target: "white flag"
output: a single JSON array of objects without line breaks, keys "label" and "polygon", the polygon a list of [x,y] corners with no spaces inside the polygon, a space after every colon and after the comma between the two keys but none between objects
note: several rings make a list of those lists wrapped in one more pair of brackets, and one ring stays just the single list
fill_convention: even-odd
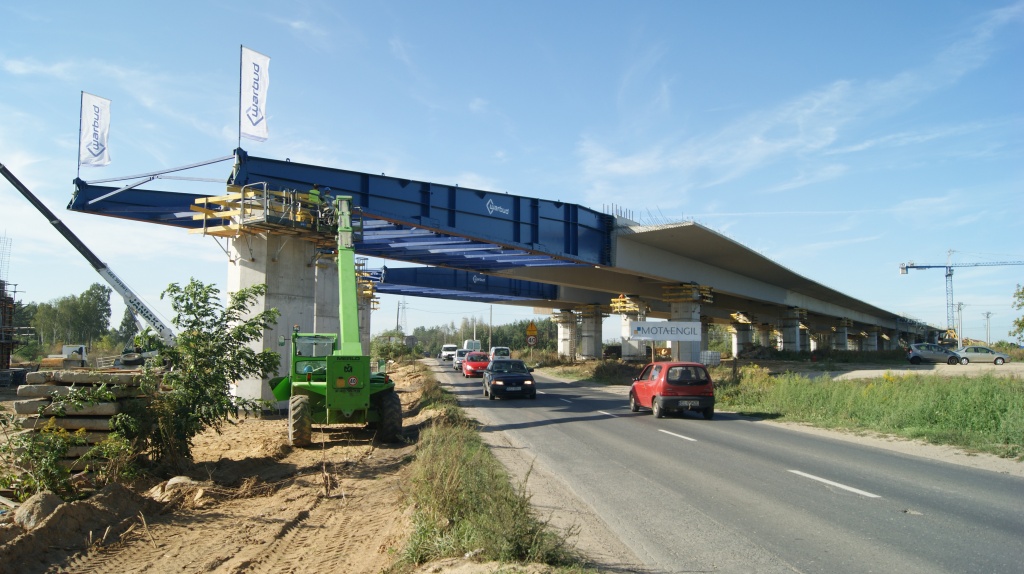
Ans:
[{"label": "white flag", "polygon": [[243,46],[241,62],[240,136],[257,141],[265,141],[268,136],[266,112],[267,95],[270,81],[269,74],[269,57],[249,49]]},{"label": "white flag", "polygon": [[110,118],[110,100],[87,93],[82,91],[81,111],[80,144],[80,166],[86,166],[99,167],[108,165],[110,161],[108,142]]}]

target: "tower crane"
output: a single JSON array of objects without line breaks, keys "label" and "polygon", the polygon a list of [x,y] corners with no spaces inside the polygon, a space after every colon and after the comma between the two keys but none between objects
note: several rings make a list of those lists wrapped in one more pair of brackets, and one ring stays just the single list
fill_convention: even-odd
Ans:
[{"label": "tower crane", "polygon": [[957,338],[955,326],[955,308],[953,294],[953,287],[952,280],[954,267],[972,267],[991,266],[1024,265],[1024,261],[977,262],[969,263],[953,263],[948,260],[952,256],[953,250],[948,251],[947,263],[944,265],[920,265],[916,264],[912,261],[907,263],[900,263],[900,275],[906,275],[909,269],[920,269],[945,268],[946,286],[947,312],[947,333],[951,334],[953,338]]}]

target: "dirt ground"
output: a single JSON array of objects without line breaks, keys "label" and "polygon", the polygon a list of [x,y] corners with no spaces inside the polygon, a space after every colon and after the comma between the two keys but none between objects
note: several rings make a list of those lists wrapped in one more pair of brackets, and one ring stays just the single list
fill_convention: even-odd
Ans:
[{"label": "dirt ground", "polygon": [[[418,412],[421,376],[407,369],[394,375],[403,406],[403,429],[408,442],[403,445],[374,445],[371,432],[357,427],[314,427],[314,447],[299,450],[286,445],[286,420],[282,417],[246,418],[224,428],[220,434],[210,431],[197,437],[193,451],[195,466],[178,485],[144,483],[127,490],[102,491],[88,500],[64,505],[35,529],[25,533],[11,523],[11,511],[0,516],[0,572],[143,573],[272,573],[378,573],[394,564],[411,530],[411,511],[403,496],[409,480],[408,467],[420,429],[428,415]],[[454,572],[472,574],[497,571],[497,564],[476,564],[472,560],[454,559],[421,566],[416,572]],[[6,408],[16,398],[12,389],[0,389],[0,399]],[[501,572],[543,572],[548,569],[535,565]]]},{"label": "dirt ground", "polygon": [[[64,504],[36,529],[26,533],[11,523],[11,511],[0,515],[0,572],[153,573],[327,572],[378,573],[393,565],[412,530],[411,511],[403,497],[409,482],[408,463],[427,415],[418,409],[422,376],[406,368],[393,375],[402,401],[406,445],[374,445],[371,432],[356,427],[325,427],[314,433],[315,448],[294,449],[286,445],[286,423],[283,417],[244,418],[217,433],[208,432],[196,438],[194,451],[195,466],[178,485],[147,483],[126,489],[108,489],[85,501]],[[574,504],[572,495],[559,490],[558,480],[522,461],[503,460],[515,477],[530,472],[530,492],[538,492],[533,504],[554,526],[581,530],[572,541],[604,572],[633,572],[641,570],[629,553],[582,504]],[[828,433],[890,449],[1013,474],[1024,474],[1021,463],[988,456],[974,456],[952,449],[880,437],[850,435],[791,425],[806,432]],[[416,574],[437,573],[480,574],[497,572],[539,574],[550,571],[542,565],[509,567],[458,558],[435,562],[415,569]],[[0,389],[0,403],[8,407],[15,398],[13,389]]]}]

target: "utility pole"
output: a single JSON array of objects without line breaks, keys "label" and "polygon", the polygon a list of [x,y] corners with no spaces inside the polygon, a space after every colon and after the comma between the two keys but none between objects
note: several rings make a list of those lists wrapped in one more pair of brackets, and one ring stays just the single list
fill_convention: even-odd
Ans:
[{"label": "utility pole", "polygon": [[964,304],[962,301],[957,304],[957,318],[956,331],[958,347],[959,348],[963,347],[963,340],[962,317],[962,311]]},{"label": "utility pole", "polygon": [[986,312],[982,314],[985,318],[986,324],[986,344],[991,346],[990,337],[990,318],[992,314],[991,312]]}]

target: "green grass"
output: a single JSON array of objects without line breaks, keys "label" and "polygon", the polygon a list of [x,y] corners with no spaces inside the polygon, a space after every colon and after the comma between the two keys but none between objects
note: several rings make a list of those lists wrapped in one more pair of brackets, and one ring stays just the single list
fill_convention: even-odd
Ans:
[{"label": "green grass", "polygon": [[791,372],[772,378],[763,367],[748,366],[741,368],[736,381],[731,374],[719,374],[717,400],[722,409],[809,423],[820,427],[872,431],[982,452],[1024,460],[1024,380],[989,375],[952,377],[886,374],[880,378],[861,380],[812,379]]},{"label": "green grass", "polygon": [[415,509],[413,517],[414,531],[395,570],[441,558],[462,556],[473,551],[477,560],[510,563],[542,563],[560,567],[565,572],[583,572],[581,559],[568,544],[565,534],[557,532],[534,514],[524,484],[514,485],[510,477],[482,440],[476,424],[465,417],[453,396],[442,389],[435,379],[427,379],[424,384],[421,408],[441,410],[441,415],[432,419],[432,424],[421,433],[412,471],[410,497]]}]

